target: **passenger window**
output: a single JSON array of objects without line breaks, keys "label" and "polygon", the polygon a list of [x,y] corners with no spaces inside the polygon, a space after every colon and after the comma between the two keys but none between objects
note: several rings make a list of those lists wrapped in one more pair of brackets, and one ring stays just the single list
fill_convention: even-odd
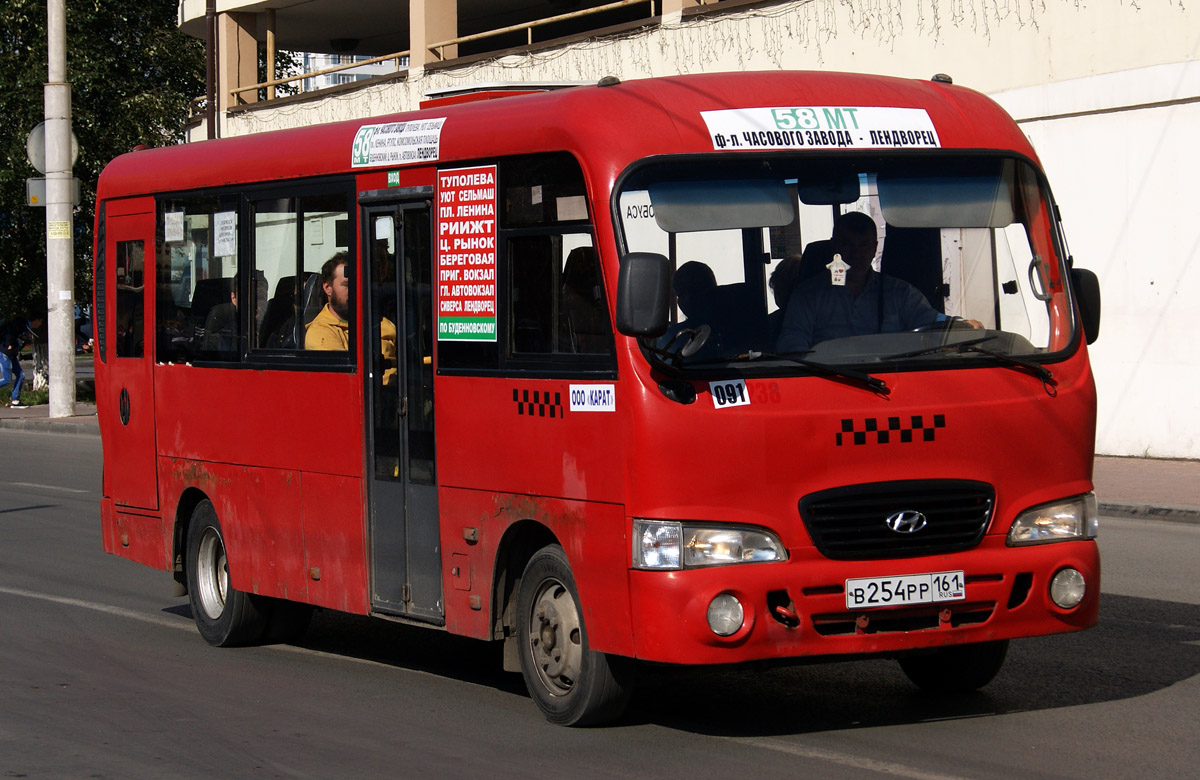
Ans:
[{"label": "passenger window", "polygon": [[[498,341],[438,339],[438,370],[513,370],[578,371],[611,370],[614,344],[598,256],[593,241],[583,177],[579,164],[567,152],[503,159],[496,163],[496,311],[500,314]],[[455,217],[457,212],[449,209],[445,218]]]},{"label": "passenger window", "polygon": [[190,362],[194,360],[238,361],[242,350],[241,319],[238,314],[238,215],[235,199],[205,198],[169,201],[162,205],[162,242],[157,271],[157,323],[158,360],[165,362]]},{"label": "passenger window", "polygon": [[[346,350],[349,343],[349,323],[353,321],[353,298],[349,281],[349,213],[346,196],[339,193],[253,201],[251,208],[254,220],[254,264],[259,293],[254,305],[254,347],[265,350],[305,350],[307,339],[312,349]],[[335,293],[334,305],[326,310],[327,299],[325,281]],[[322,280],[322,268],[330,264],[328,280]]]},{"label": "passenger window", "polygon": [[605,304],[598,260],[589,233],[515,237],[507,245],[511,265],[512,355],[587,354],[612,354],[612,338]]}]

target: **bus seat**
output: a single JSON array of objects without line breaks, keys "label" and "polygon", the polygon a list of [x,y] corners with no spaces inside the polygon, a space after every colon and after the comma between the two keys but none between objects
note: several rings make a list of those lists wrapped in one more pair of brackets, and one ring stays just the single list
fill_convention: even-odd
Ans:
[{"label": "bus seat", "polygon": [[941,240],[940,229],[923,227],[896,227],[887,225],[880,265],[881,272],[909,283],[923,294],[935,310],[944,314],[948,289],[943,279]]},{"label": "bus seat", "polygon": [[314,273],[305,279],[301,298],[301,309],[303,316],[303,323],[307,326],[316,316],[325,304],[324,292],[320,285],[320,274]]},{"label": "bus seat", "polygon": [[704,294],[703,310],[708,313],[707,321],[713,331],[709,341],[722,356],[728,356],[752,349],[761,349],[767,330],[765,304],[748,283],[743,282],[718,286]]},{"label": "bus seat", "polygon": [[217,278],[203,279],[196,282],[191,303],[190,313],[194,321],[203,323],[210,309],[221,303],[226,303],[230,301],[230,294],[234,288],[234,278]]},{"label": "bus seat", "polygon": [[289,319],[294,318],[295,292],[295,275],[281,277],[277,283],[273,295],[267,303],[259,329],[259,346],[267,346],[271,339]]},{"label": "bus seat", "polygon": [[581,353],[603,353],[608,351],[609,335],[610,330],[604,304],[597,257],[593,247],[587,246],[573,249],[565,262],[562,277],[562,304],[560,312],[560,350]]},{"label": "bus seat", "polygon": [[193,348],[197,348],[204,337],[204,329],[210,310],[219,304],[231,302],[230,294],[234,289],[235,278],[214,278],[197,280],[191,301],[190,314],[194,336]]},{"label": "bus seat", "polygon": [[824,239],[811,242],[805,247],[801,256],[801,264],[798,277],[799,282],[828,272],[826,267],[832,260],[832,239]]}]

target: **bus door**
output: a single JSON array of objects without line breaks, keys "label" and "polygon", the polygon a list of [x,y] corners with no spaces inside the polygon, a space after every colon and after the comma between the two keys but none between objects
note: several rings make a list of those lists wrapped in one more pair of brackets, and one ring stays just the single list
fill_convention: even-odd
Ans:
[{"label": "bus door", "polygon": [[110,410],[103,415],[105,468],[114,503],[119,507],[155,510],[158,506],[155,447],[155,415],[153,381],[153,336],[155,273],[155,226],[154,201],[146,199],[144,213],[113,214],[114,210],[128,211],[137,208],[131,203],[109,202],[105,222],[104,250],[107,267],[104,271],[105,323],[108,337],[96,346],[104,350],[103,359],[109,380],[96,385],[108,395],[97,402]]},{"label": "bus door", "polygon": [[372,583],[372,605],[377,610],[441,623],[443,608],[435,467],[434,434],[431,204],[423,200],[364,204],[363,263],[365,302],[364,311],[366,395]]}]

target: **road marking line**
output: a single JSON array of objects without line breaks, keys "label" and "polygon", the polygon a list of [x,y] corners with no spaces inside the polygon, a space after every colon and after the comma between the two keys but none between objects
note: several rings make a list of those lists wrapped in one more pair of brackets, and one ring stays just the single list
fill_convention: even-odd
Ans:
[{"label": "road marking line", "polygon": [[22,487],[42,489],[73,493],[84,494],[92,492],[86,489],[77,489],[37,483],[17,482],[4,483],[16,487]]},{"label": "road marking line", "polygon": [[821,760],[852,768],[916,780],[969,780],[960,776],[930,772],[892,762],[879,761],[855,755],[842,753],[785,742],[779,739],[726,737],[725,739],[740,744],[786,753],[803,758]]},{"label": "road marking line", "polygon": [[150,615],[100,603],[36,592],[20,589],[0,586],[0,593],[51,602],[68,606],[74,606],[132,619],[152,624],[176,629],[193,630],[195,625],[190,622],[184,622],[174,621],[154,615]]}]

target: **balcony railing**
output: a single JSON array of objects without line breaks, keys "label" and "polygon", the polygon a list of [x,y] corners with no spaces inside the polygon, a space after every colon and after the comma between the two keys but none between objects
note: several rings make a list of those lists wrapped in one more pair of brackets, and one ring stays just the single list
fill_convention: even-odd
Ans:
[{"label": "balcony railing", "polygon": [[[533,31],[540,27],[640,4],[648,6],[647,19],[655,15],[655,0],[617,0],[600,6],[579,10],[527,22],[438,42],[429,45],[428,50],[440,60],[444,60],[446,47],[483,40],[525,30],[528,44],[533,44]],[[271,88],[366,65],[385,62],[396,61],[396,73],[406,70],[400,64],[411,53],[406,50],[352,63],[348,63],[235,88],[228,91],[233,105],[248,105],[243,95],[265,91],[268,100],[272,98]],[[193,104],[193,117],[205,103],[205,98],[198,98]]]}]

